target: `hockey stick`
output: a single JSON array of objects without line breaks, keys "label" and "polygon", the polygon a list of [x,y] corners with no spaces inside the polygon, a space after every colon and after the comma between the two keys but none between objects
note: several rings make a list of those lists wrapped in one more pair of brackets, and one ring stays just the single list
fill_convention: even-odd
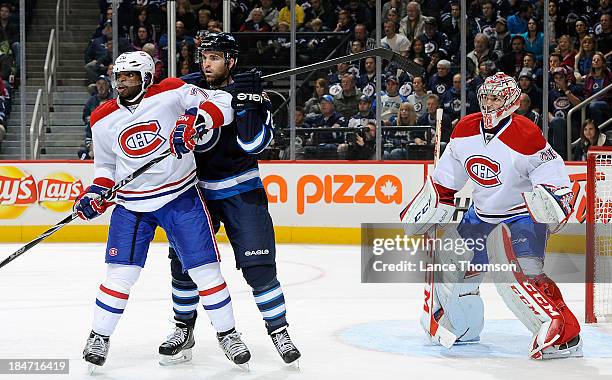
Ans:
[{"label": "hockey stick", "polygon": [[[435,271],[431,271],[426,273],[424,289],[424,305],[423,312],[428,322],[427,329],[431,339],[450,349],[457,339],[455,335],[443,326],[439,324],[434,315],[434,302],[436,295],[435,290],[436,280]],[[442,127],[443,109],[440,108],[436,110],[436,120],[434,140],[434,161],[433,166],[436,167],[440,157],[441,131]],[[430,264],[434,264],[436,257],[435,246],[435,242],[432,246],[428,246],[427,258]],[[437,226],[433,225],[424,235],[424,240],[429,241],[430,237],[436,238],[437,234]]]},{"label": "hockey stick", "polygon": [[410,60],[405,58],[389,49],[383,48],[375,48],[358,53],[347,55],[291,69],[268,75],[262,76],[262,80],[269,82],[284,78],[309,72],[325,68],[349,61],[358,60],[373,56],[380,57],[387,60],[392,63],[397,64],[400,68],[414,76],[420,75],[425,71],[422,67]]},{"label": "hockey stick", "polygon": [[[0,263],[0,268],[1,268],[32,248],[45,239],[78,217],[75,211],[49,229],[16,251],[1,262]],[[110,200],[115,192],[134,180],[149,169],[154,165],[163,160],[171,154],[169,149],[165,150],[161,155],[153,159],[113,186],[100,196],[99,200]]]}]

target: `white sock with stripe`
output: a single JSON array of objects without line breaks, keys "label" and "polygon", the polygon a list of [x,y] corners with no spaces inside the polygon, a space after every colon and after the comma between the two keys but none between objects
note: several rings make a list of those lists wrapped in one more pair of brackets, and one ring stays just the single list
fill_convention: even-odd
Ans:
[{"label": "white sock with stripe", "polygon": [[188,272],[193,281],[197,284],[200,300],[213,326],[217,332],[224,332],[230,330],[235,327],[235,322],[230,294],[226,284],[221,274],[219,262],[204,265],[188,270]]}]

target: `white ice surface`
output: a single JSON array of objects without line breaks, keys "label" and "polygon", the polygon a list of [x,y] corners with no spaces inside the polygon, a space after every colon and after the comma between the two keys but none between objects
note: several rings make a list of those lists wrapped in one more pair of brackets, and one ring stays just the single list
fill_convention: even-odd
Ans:
[{"label": "white ice surface", "polygon": [[[244,372],[231,364],[217,346],[213,331],[201,309],[196,331],[196,344],[191,362],[171,367],[160,367],[157,362],[157,348],[170,330],[171,307],[169,266],[164,244],[152,244],[147,264],[138,282],[132,290],[127,308],[111,340],[110,355],[105,365],[91,378],[87,373],[81,352],[90,329],[96,291],[104,276],[103,244],[41,244],[0,270],[0,358],[70,358],[70,375],[17,376],[0,375],[0,379],[51,379],[70,378],[127,380],[132,379],[390,379],[612,379],[612,327],[605,325],[583,327],[585,358],[537,362],[527,359],[528,332],[507,310],[491,284],[484,284],[482,288],[487,320],[480,345],[453,347],[450,351],[429,345],[417,322],[422,301],[422,284],[360,284],[359,246],[282,245],[278,246],[278,271],[287,302],[291,336],[303,354],[300,371],[283,364],[267,335],[251,294],[239,271],[235,270],[230,245],[221,244],[224,274],[231,292],[238,328],[253,354],[249,372]],[[560,284],[565,300],[582,321],[584,311],[584,286],[579,284]],[[0,259],[18,249],[20,244],[1,244]]]}]

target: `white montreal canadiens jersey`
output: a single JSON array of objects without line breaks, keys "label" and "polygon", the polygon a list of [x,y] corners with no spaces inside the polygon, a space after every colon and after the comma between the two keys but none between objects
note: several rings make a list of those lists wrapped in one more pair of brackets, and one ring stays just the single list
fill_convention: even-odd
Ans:
[{"label": "white montreal canadiens jersey", "polygon": [[[133,111],[120,104],[114,99],[101,104],[91,115],[91,122],[94,150],[95,178],[107,178],[117,182],[129,176],[136,170],[169,148],[171,132],[178,118],[190,108],[199,107],[206,120],[207,128],[216,128],[232,122],[231,95],[224,91],[200,89],[175,78],[168,78],[160,83],[149,87],[144,98]],[[177,197],[196,183],[195,161],[193,154],[186,154],[180,160],[171,156],[156,164],[117,192],[116,202],[133,211],[147,212],[156,210]]]},{"label": "white montreal canadiens jersey", "polygon": [[452,134],[451,139],[433,173],[433,181],[443,186],[455,190],[460,190],[470,179],[473,184],[473,200],[476,213],[484,222],[495,223],[520,215],[529,215],[521,193],[532,190],[536,184],[547,184],[555,186],[570,186],[569,178],[563,161],[546,141],[538,127],[525,117],[514,114],[507,120],[495,136],[487,144],[481,127],[482,113],[475,113],[465,117],[457,124]]}]

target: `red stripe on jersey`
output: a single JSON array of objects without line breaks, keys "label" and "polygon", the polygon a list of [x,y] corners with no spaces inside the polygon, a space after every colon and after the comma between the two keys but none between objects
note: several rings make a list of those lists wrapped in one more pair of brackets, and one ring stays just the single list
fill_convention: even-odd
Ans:
[{"label": "red stripe on jersey", "polygon": [[166,91],[173,90],[181,87],[186,83],[180,79],[176,78],[169,78],[162,80],[159,84],[155,84],[149,87],[146,92],[145,97],[146,98],[162,93]]},{"label": "red stripe on jersey", "polygon": [[511,124],[500,134],[499,138],[502,142],[515,151],[524,155],[532,155],[546,147],[546,142],[539,127],[526,117],[517,114],[513,114]]},{"label": "red stripe on jersey", "polygon": [[480,134],[480,122],[482,118],[482,113],[478,112],[466,116],[458,122],[453,131],[451,135],[451,139],[458,138],[468,137]]},{"label": "red stripe on jersey", "polygon": [[109,115],[113,112],[119,109],[116,99],[111,99],[102,103],[91,113],[90,118],[90,127],[93,128],[96,123],[100,120]]},{"label": "red stripe on jersey", "polygon": [[199,291],[199,295],[202,296],[206,296],[211,295],[226,288],[226,284],[225,282],[221,284],[212,288],[205,290]]},{"label": "red stripe on jersey", "polygon": [[93,184],[110,189],[111,188],[115,185],[115,182],[112,180],[108,178],[102,177],[98,177],[93,180]]},{"label": "red stripe on jersey", "polygon": [[210,101],[205,101],[200,104],[199,108],[204,111],[208,113],[211,117],[213,122],[212,128],[218,128],[224,124],[224,117],[222,111],[215,104]]},{"label": "red stripe on jersey", "polygon": [[103,285],[101,283],[100,288],[100,290],[105,293],[117,298],[128,300],[129,294],[127,294],[115,291],[107,288]]}]

